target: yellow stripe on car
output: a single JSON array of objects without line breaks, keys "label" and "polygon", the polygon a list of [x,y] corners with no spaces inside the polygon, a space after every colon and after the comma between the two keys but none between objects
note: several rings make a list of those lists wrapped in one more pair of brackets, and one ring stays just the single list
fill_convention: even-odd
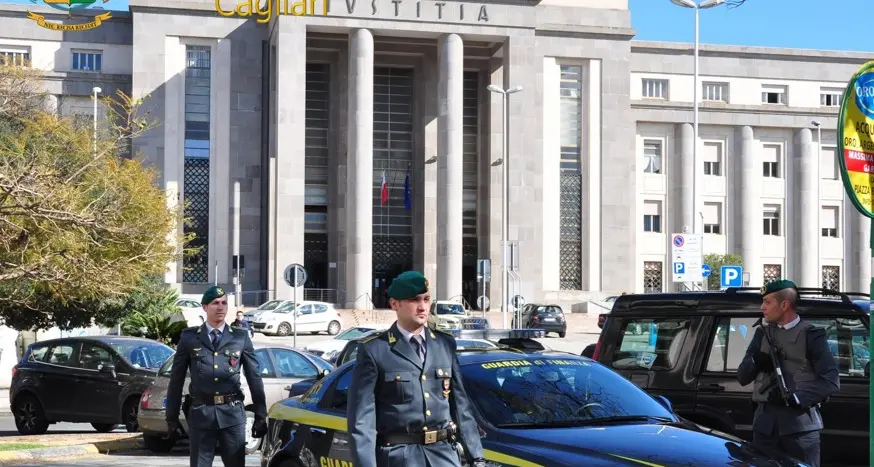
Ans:
[{"label": "yellow stripe on car", "polygon": [[666,467],[663,465],[645,461],[625,456],[614,454],[609,454],[612,456],[625,460],[649,467]]},{"label": "yellow stripe on car", "polygon": [[490,461],[497,462],[504,465],[520,467],[544,467],[544,466],[519,458],[511,456],[498,452],[486,449],[484,449],[485,458]]}]

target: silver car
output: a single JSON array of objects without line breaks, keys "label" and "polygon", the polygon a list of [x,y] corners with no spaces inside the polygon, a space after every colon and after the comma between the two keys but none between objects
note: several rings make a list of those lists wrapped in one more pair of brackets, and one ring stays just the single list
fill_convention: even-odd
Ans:
[{"label": "silver car", "polygon": [[[300,381],[320,377],[333,370],[334,366],[321,358],[288,346],[274,343],[264,344],[254,343],[255,355],[259,362],[265,391],[267,408],[279,401],[287,398],[291,385]],[[167,438],[167,426],[165,418],[166,399],[173,359],[172,356],[159,370],[153,384],[142,394],[138,416],[139,429],[143,434],[145,447],[155,452],[167,452],[173,449],[177,440]],[[251,395],[243,373],[240,373],[241,384],[247,405],[246,450],[249,455],[259,449],[261,439],[251,438],[251,428],[254,421],[254,414],[250,411]],[[180,413],[180,424],[182,429],[187,432],[188,426],[184,413]],[[183,398],[189,389],[190,379],[189,373],[183,387]]]}]

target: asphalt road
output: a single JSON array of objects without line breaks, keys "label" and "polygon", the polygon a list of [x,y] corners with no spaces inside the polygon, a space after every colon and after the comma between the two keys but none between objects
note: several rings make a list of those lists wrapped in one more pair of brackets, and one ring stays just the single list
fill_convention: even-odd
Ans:
[{"label": "asphalt road", "polygon": [[[34,464],[17,464],[21,467],[104,467],[125,465],[131,467],[187,467],[189,463],[187,448],[179,448],[168,454],[156,454],[146,451],[136,451],[112,455],[101,455],[90,457]],[[247,456],[246,467],[260,467],[259,455]],[[218,456],[212,465],[219,467],[224,465]]]}]

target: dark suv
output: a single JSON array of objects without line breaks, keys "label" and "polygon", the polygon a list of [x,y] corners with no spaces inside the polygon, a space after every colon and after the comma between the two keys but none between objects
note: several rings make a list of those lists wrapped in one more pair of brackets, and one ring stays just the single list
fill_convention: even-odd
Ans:
[{"label": "dark suv", "polygon": [[[755,332],[754,325],[761,316],[761,296],[758,288],[736,288],[718,292],[697,292],[627,295],[618,298],[606,320],[592,358],[612,368],[652,394],[669,397],[677,413],[687,419],[716,430],[750,439],[754,407],[751,401],[752,385],[742,386],[736,381],[736,371]],[[850,299],[849,295],[829,290],[801,288],[798,312],[802,318],[826,330],[828,342],[839,368],[841,389],[821,409],[825,427],[822,436],[822,459],[836,465],[869,464],[869,378],[870,372],[869,315]]]},{"label": "dark suv", "polygon": [[557,305],[535,304],[527,304],[522,306],[518,314],[521,318],[518,325],[514,316],[511,327],[515,329],[521,328],[526,329],[543,329],[546,333],[555,332],[562,338],[566,337],[567,327],[567,322],[561,307]]},{"label": "dark suv", "polygon": [[130,432],[138,431],[137,414],[141,395],[154,379],[158,369],[174,353],[170,347],[152,340],[131,337],[96,336],[53,339],[31,344],[18,364],[13,367],[13,376],[10,391],[10,402],[17,429],[23,435],[45,434],[50,424],[58,422],[90,423],[98,432],[110,432],[120,423]]}]

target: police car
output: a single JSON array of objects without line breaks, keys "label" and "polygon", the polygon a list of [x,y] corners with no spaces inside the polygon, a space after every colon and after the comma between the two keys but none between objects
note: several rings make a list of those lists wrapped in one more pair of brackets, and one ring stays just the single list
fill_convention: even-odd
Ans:
[{"label": "police car", "polygon": [[[458,355],[465,388],[475,407],[475,416],[481,429],[483,445],[488,466],[552,467],[569,466],[732,466],[805,466],[788,458],[758,452],[740,439],[704,428],[673,415],[668,399],[652,397],[615,372],[587,358],[550,350],[524,350],[508,347],[463,349]],[[268,432],[262,447],[261,467],[353,467],[346,418],[347,394],[355,361],[342,365],[316,383],[304,394],[278,402],[269,409]],[[483,330],[481,338],[491,340],[537,337],[543,330]]]}]

